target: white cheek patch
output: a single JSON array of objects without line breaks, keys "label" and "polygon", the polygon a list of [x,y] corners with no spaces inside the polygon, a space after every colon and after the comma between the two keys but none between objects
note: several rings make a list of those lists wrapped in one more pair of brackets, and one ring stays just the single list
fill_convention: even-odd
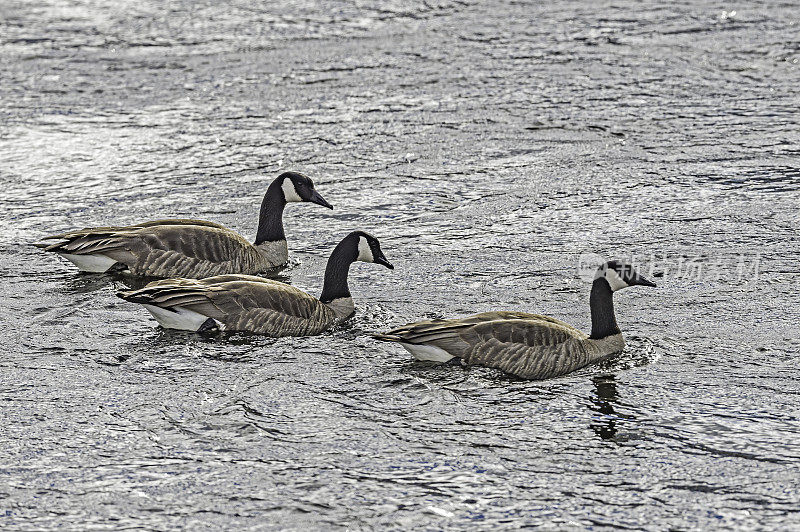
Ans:
[{"label": "white cheek patch", "polygon": [[613,268],[607,268],[604,276],[610,286],[612,291],[616,291],[629,286],[619,275]]},{"label": "white cheek patch", "polygon": [[359,253],[356,260],[364,262],[374,262],[374,257],[368,242],[365,237],[361,236],[359,239],[358,249]]},{"label": "white cheek patch", "polygon": [[285,178],[281,187],[285,198],[285,202],[302,202],[303,200],[297,192],[295,188],[294,184],[291,179]]}]

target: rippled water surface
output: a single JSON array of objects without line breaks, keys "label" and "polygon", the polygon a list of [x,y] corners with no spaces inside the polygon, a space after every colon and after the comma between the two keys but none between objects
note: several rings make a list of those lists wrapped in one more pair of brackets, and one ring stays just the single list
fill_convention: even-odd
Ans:
[{"label": "rippled water surface", "polygon": [[[800,152],[799,10],[797,3],[631,2],[252,2],[4,0],[0,7],[0,527],[6,530],[112,528],[404,528],[493,529],[531,524],[553,529],[795,529],[800,527],[800,381],[798,377]],[[208,337],[161,330],[143,310],[114,297],[122,279],[77,273],[70,265],[29,245],[46,234],[77,227],[130,223],[166,217],[195,217],[216,221],[253,236],[259,203],[269,181],[288,167],[308,173],[336,210],[290,204],[285,219],[293,261],[285,280],[318,295],[327,254],[344,234],[358,228],[378,235],[395,271],[358,263],[350,277],[359,312],[349,325],[314,338]],[[418,364],[401,348],[376,342],[369,334],[416,319],[507,308],[546,313],[588,329],[588,287],[576,274],[583,253],[634,259],[660,286],[627,290],[616,297],[618,320],[630,344],[621,357],[566,377],[542,382],[512,380],[494,370]]]}]

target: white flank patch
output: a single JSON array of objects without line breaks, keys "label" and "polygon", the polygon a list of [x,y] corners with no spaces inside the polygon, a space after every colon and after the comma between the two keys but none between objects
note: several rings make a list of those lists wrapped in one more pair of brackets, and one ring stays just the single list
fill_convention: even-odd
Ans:
[{"label": "white flank patch", "polygon": [[284,178],[282,186],[282,189],[286,202],[302,202],[303,200],[297,192],[295,188],[294,184],[290,178]]},{"label": "white flank patch", "polygon": [[356,260],[369,263],[374,262],[374,257],[368,242],[365,237],[361,236],[359,239],[358,249],[359,253]]},{"label": "white flank patch", "polygon": [[[142,305],[149,311],[162,327],[174,329],[196,332],[209,317],[181,307],[174,307],[174,309],[166,309],[152,305],[146,304]],[[222,329],[221,323],[217,325]]]},{"label": "white flank patch", "polygon": [[418,360],[425,361],[442,362],[446,362],[455,357],[444,350],[438,347],[426,345],[403,343],[399,343]]},{"label": "white flank patch", "polygon": [[618,290],[629,286],[619,275],[613,268],[607,268],[605,274],[605,278],[614,292]]},{"label": "white flank patch", "polygon": [[84,255],[60,253],[58,254],[75,264],[78,269],[82,271],[96,273],[104,273],[117,263],[116,261],[103,254],[88,254]]}]

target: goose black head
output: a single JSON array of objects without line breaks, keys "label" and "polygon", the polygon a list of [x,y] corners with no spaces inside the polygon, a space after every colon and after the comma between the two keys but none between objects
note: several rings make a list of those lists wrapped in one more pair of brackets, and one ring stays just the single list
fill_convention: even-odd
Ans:
[{"label": "goose black head", "polygon": [[308,177],[302,174],[295,172],[285,172],[277,178],[282,180],[281,188],[286,202],[311,202],[332,209],[334,208],[315,190],[312,180]]},{"label": "goose black head", "polygon": [[369,262],[373,263],[380,264],[390,269],[394,269],[394,266],[388,262],[381,249],[378,239],[371,235],[362,231],[355,231],[349,235],[355,248],[356,257],[355,261]]},{"label": "goose black head", "polygon": [[629,264],[619,261],[613,260],[607,262],[599,267],[594,279],[604,278],[608,283],[613,292],[631,286],[638,285],[654,287],[657,285],[642,276]]}]

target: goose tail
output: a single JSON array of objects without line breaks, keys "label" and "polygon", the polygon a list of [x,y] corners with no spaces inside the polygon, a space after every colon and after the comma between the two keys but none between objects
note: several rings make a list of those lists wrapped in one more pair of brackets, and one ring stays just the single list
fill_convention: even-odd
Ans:
[{"label": "goose tail", "polygon": [[[58,252],[62,252],[62,247],[69,242],[67,242],[62,240],[58,242],[37,242],[31,243],[32,246],[45,251]],[[46,240],[52,237],[45,237],[41,240]]]},{"label": "goose tail", "polygon": [[116,292],[116,296],[124,300],[132,303],[136,303],[143,304],[152,303],[153,298],[151,292],[140,289],[141,290],[121,290]]},{"label": "goose tail", "polygon": [[453,329],[458,329],[462,327],[443,326],[443,322],[423,322],[415,324],[411,324],[383,333],[372,335],[375,340],[398,343],[409,352],[418,360],[436,362],[447,362],[460,355],[464,348],[463,343],[453,336]]},{"label": "goose tail", "polygon": [[123,290],[116,293],[117,297],[129,302],[143,305],[162,327],[196,332],[215,331],[225,330],[225,326],[218,320],[208,315],[207,305],[203,305],[206,299],[202,291],[193,286],[184,286],[192,284],[191,280],[172,279],[153,283],[141,289],[135,290]]},{"label": "goose tail", "polygon": [[387,333],[378,333],[372,335],[372,338],[380,341],[391,342],[403,342],[403,338],[395,334]]}]

